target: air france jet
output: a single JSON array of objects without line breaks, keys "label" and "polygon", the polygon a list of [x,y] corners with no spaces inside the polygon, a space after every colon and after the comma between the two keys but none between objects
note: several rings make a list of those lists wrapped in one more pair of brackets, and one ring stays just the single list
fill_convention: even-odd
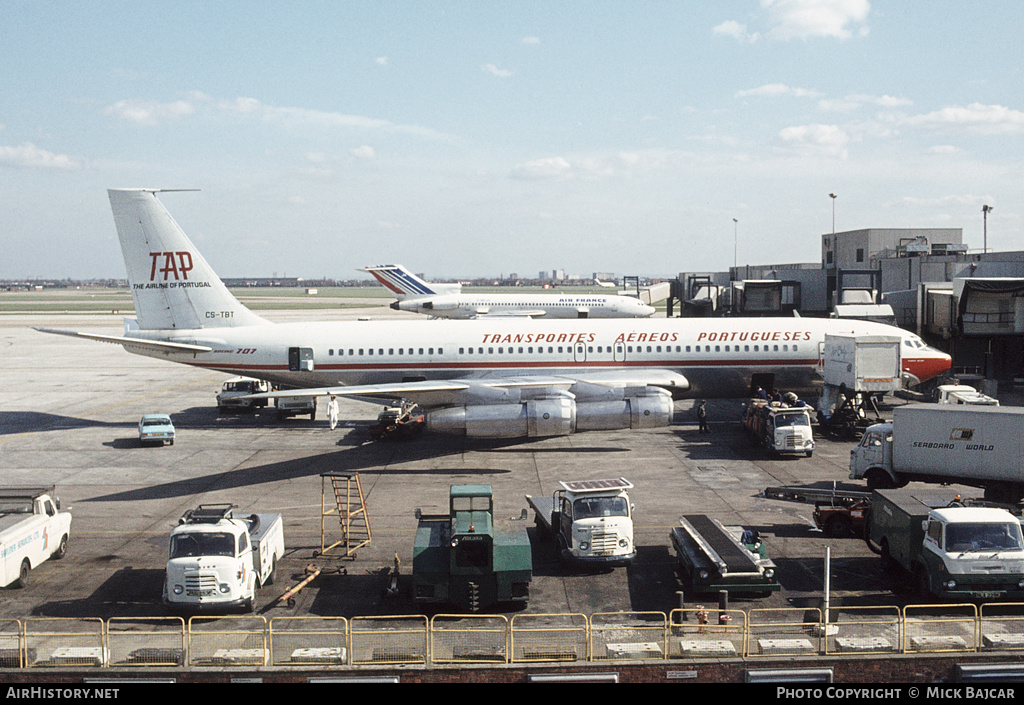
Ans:
[{"label": "air france jet", "polygon": [[513,294],[461,293],[461,284],[430,284],[398,264],[363,267],[363,271],[369,272],[399,299],[391,304],[392,309],[429,315],[434,318],[462,319],[512,317],[520,317],[554,319],[579,318],[637,318],[648,317],[655,313],[656,309],[631,296],[596,294],[591,295],[573,294]]},{"label": "air france jet", "polygon": [[126,351],[227,373],[266,379],[290,390],[261,396],[332,395],[417,402],[426,412],[427,430],[479,437],[539,437],[565,435],[588,430],[636,429],[668,426],[675,398],[749,397],[756,386],[775,387],[807,396],[821,389],[818,368],[826,334],[899,336],[903,341],[902,371],[916,383],[948,371],[951,357],[925,345],[917,336],[886,324],[838,319],[786,318],[681,318],[537,320],[505,318],[462,321],[333,321],[273,323],[248,310],[231,294],[157,198],[158,189],[109,190],[109,195],[138,319],[126,321],[124,335],[101,335],[49,330],[43,331],[120,344]]}]

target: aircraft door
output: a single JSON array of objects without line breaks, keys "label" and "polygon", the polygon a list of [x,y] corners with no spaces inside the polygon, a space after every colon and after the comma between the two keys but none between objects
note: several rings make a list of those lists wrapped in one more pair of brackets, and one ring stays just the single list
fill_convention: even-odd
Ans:
[{"label": "aircraft door", "polygon": [[573,348],[574,360],[576,362],[585,362],[587,358],[587,348],[585,344],[581,343],[576,343]]},{"label": "aircraft door", "polygon": [[615,362],[621,362],[625,361],[626,357],[626,348],[624,343],[620,342],[616,342],[613,347],[613,358]]},{"label": "aircraft door", "polygon": [[291,347],[289,350],[289,371],[295,371],[312,372],[314,369],[314,363],[313,348]]}]

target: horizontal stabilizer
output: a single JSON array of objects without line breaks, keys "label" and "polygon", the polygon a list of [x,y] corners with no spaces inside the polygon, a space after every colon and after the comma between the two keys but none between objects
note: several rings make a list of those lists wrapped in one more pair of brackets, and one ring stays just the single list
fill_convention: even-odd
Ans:
[{"label": "horizontal stabilizer", "polygon": [[73,331],[60,330],[40,328],[36,327],[35,330],[46,333],[61,335],[86,339],[95,341],[111,343],[158,352],[173,353],[178,352],[204,353],[213,351],[211,347],[181,343],[141,339],[132,337],[116,336],[84,333]]}]

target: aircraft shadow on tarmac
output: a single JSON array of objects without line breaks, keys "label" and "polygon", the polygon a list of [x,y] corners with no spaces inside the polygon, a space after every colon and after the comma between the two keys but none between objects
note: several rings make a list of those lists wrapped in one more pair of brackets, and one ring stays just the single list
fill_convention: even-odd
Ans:
[{"label": "aircraft shadow on tarmac", "polygon": [[138,420],[119,422],[107,422],[62,415],[31,411],[5,411],[0,413],[0,436],[13,434],[46,431],[58,431],[91,427],[132,428],[137,426]]},{"label": "aircraft shadow on tarmac", "polygon": [[[387,475],[430,475],[444,473],[443,469],[431,467],[413,467],[414,462],[461,454],[472,451],[486,453],[545,452],[587,453],[628,452],[620,448],[602,447],[544,448],[531,447],[532,440],[514,439],[504,440],[476,439],[442,436],[424,436],[411,442],[369,443],[346,447],[340,450],[272,463],[242,466],[231,470],[154,484],[139,488],[85,499],[80,501],[133,501],[194,496],[203,492],[227,490],[259,484],[317,476],[330,472],[371,472]],[[508,469],[481,467],[457,467],[458,475],[493,476],[512,472]],[[138,447],[137,439],[115,441],[116,447]]]},{"label": "aircraft shadow on tarmac", "polygon": [[[107,619],[111,617],[164,617],[169,615],[167,608],[162,604],[161,595],[165,571],[161,569],[137,569],[126,567],[116,571],[89,596],[80,600],[53,601],[40,604],[33,611],[34,616],[49,616],[67,618],[94,618]],[[95,561],[105,561],[103,557]]]}]

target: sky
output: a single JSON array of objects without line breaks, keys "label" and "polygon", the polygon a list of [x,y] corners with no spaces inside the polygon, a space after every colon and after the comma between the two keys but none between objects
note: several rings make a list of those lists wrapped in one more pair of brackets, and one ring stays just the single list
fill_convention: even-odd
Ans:
[{"label": "sky", "polygon": [[897,0],[433,1],[429,0],[261,2],[6,0],[0,8],[0,279],[124,277],[106,188],[199,189],[159,197],[220,276],[358,277],[366,264],[400,263],[433,279],[535,275],[556,269],[586,277],[598,272],[645,276],[727,270],[731,265],[819,262],[822,233],[864,228],[960,227],[972,253],[985,245],[982,205],[988,205],[987,244],[990,251],[1024,250],[1024,4],[1016,0]]}]

